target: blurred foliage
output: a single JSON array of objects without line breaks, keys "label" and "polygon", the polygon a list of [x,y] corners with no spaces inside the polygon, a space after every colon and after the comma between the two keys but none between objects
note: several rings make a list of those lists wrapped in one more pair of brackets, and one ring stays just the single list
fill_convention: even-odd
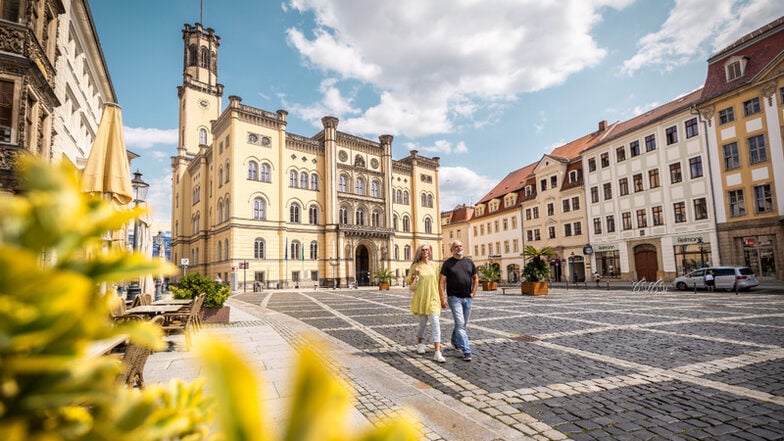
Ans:
[{"label": "blurred foliage", "polygon": [[221,308],[230,295],[230,290],[229,286],[221,282],[211,280],[206,276],[199,273],[191,273],[184,276],[178,281],[177,286],[171,286],[170,289],[176,299],[193,299],[202,293],[206,294],[204,300],[204,307],[211,308]]},{"label": "blurred foliage", "polygon": [[[101,286],[127,280],[147,274],[170,274],[177,269],[165,262],[105,246],[100,237],[105,232],[123,228],[143,211],[115,207],[102,199],[79,192],[78,172],[66,167],[56,168],[24,158],[18,173],[25,185],[19,195],[0,194],[0,440],[9,441],[107,440],[118,441],[187,440],[265,441],[273,436],[260,408],[259,387],[251,366],[229,347],[204,334],[197,338],[197,350],[208,377],[187,384],[180,380],[139,389],[129,389],[117,381],[122,366],[115,356],[87,356],[86,349],[97,340],[123,335],[133,342],[161,350],[164,344],[160,328],[147,322],[131,321],[116,326],[110,318],[111,304],[117,300],[116,292],[101,293]],[[348,436],[345,425],[352,398],[345,385],[333,375],[315,353],[306,350],[302,353],[297,373],[290,417],[283,439],[290,441],[330,440],[403,441],[418,439],[415,422],[407,415],[392,419],[362,435]],[[209,384],[213,398],[204,395],[205,382]],[[216,413],[219,418],[219,428],[212,425]]]}]

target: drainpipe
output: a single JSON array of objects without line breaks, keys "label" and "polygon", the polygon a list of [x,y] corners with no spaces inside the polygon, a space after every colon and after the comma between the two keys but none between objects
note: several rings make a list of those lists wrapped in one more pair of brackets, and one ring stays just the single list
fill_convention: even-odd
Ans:
[{"label": "drainpipe", "polygon": [[[712,201],[712,205],[714,224],[714,230],[716,230],[718,240],[717,221],[717,216],[716,205],[717,201],[715,194],[713,183],[712,161],[710,155],[710,145],[708,133],[708,121],[703,119],[701,114],[696,107],[696,105],[692,105],[689,110],[691,115],[696,115],[702,124],[704,132],[707,158],[709,173],[709,185]],[[711,255],[713,252],[713,247],[711,247]],[[712,264],[715,266],[715,262]]]}]

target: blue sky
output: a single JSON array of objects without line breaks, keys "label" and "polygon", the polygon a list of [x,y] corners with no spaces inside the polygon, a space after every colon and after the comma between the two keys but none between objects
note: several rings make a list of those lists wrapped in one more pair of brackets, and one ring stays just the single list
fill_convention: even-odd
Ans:
[{"label": "blue sky", "polygon": [[[625,120],[702,86],[709,56],[738,38],[784,14],[780,0],[396,0],[289,0],[283,1],[203,0],[203,24],[221,36],[218,79],[224,86],[224,108],[230,95],[241,96],[244,104],[271,111],[282,109],[289,111],[288,132],[310,137],[321,129],[320,118],[327,115],[339,117],[341,131],[376,140],[380,134],[394,134],[393,157],[398,160],[415,148],[423,155],[440,157],[441,211],[478,200],[509,172],[535,161],[554,148],[596,130],[600,121]],[[182,25],[200,21],[200,0],[92,0],[90,5],[123,116],[126,147],[142,156],[132,164],[151,186],[148,196],[156,222],[170,222],[170,156],[176,154],[178,116],[176,87],[182,83]]]}]

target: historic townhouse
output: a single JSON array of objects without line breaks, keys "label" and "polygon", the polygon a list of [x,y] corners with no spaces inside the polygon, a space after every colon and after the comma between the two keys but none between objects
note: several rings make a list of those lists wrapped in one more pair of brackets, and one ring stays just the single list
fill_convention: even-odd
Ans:
[{"label": "historic townhouse", "polygon": [[584,281],[586,274],[591,272],[585,253],[585,249],[588,242],[588,233],[586,229],[585,198],[583,187],[583,168],[579,152],[589,148],[606,137],[612,130],[614,126],[608,126],[606,121],[601,121],[598,126],[598,130],[557,148],[540,159],[533,169],[523,190],[524,199],[522,205],[524,237],[524,245],[531,245],[537,248],[548,246],[554,249],[555,253],[550,260],[551,279],[555,281]]},{"label": "historic townhouse", "polygon": [[460,240],[464,245],[464,251],[470,258],[472,249],[471,245],[470,222],[473,219],[474,207],[463,204],[456,207],[452,210],[441,213],[442,243],[441,255],[445,259],[452,255],[449,246],[453,240]]},{"label": "historic townhouse", "polygon": [[586,171],[586,191],[590,241],[595,269],[604,277],[619,277],[626,280],[671,280],[675,276],[712,263],[718,263],[714,222],[712,197],[706,158],[706,150],[697,115],[693,108],[702,93],[700,89],[618,125],[607,139],[583,152],[583,166]]},{"label": "historic townhouse", "polygon": [[784,279],[784,153],[782,147],[782,128],[784,124],[784,21],[783,17],[743,37],[710,58],[705,86],[699,107],[702,117],[706,120],[710,162],[713,173],[712,184],[716,192],[715,214],[718,234],[718,248],[722,265],[749,265],[759,277]]},{"label": "historic townhouse", "polygon": [[173,157],[172,259],[183,264],[183,271],[194,271],[247,285],[246,289],[320,284],[324,286],[373,283],[372,273],[384,267],[403,277],[418,245],[426,241],[433,246],[435,259],[441,259],[438,175],[439,159],[420,156],[415,150],[402,160],[392,160],[392,135],[381,135],[377,142],[338,131],[338,118],[322,117],[323,130],[310,138],[286,132],[287,112],[281,109],[274,113],[243,105],[239,97],[229,96],[229,106],[221,112],[222,85],[217,82],[219,36],[197,23],[183,28],[184,58],[183,84],[178,87],[180,106],[180,136],[177,156]]},{"label": "historic townhouse", "polygon": [[471,248],[465,247],[467,253],[472,254],[473,261],[478,265],[490,264],[497,266],[500,271],[502,281],[513,283],[519,281],[523,261],[521,256],[522,248],[519,204],[520,192],[535,163],[510,173],[475,205],[474,215],[470,222],[470,244]]},{"label": "historic townhouse", "polygon": [[16,189],[16,183],[12,171],[18,154],[28,153],[53,162],[65,160],[79,168],[83,167],[93,142],[101,116],[103,103],[117,101],[114,92],[88,5],[86,0],[42,0],[12,1],[0,0],[0,122],[0,191]]}]

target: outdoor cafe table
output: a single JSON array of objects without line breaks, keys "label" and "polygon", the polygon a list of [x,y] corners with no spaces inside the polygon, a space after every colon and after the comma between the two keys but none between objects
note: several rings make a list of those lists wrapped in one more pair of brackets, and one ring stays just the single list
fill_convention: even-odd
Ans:
[{"label": "outdoor cafe table", "polygon": [[137,315],[152,316],[179,311],[182,305],[144,305],[131,308],[126,311],[126,315]]},{"label": "outdoor cafe table", "polygon": [[95,341],[90,344],[87,349],[87,357],[97,357],[109,353],[113,349],[126,341],[128,337],[124,335],[119,335],[105,339]]},{"label": "outdoor cafe table", "polygon": [[191,304],[193,301],[193,299],[161,299],[153,302],[152,301],[152,305],[177,305],[182,306]]}]

